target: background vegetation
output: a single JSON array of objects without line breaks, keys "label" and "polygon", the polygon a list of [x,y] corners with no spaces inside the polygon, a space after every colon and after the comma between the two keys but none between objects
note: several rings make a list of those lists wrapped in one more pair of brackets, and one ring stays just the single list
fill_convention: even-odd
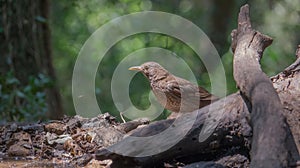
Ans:
[{"label": "background vegetation", "polygon": [[[85,1],[75,0],[71,1],[65,0],[53,0],[50,5],[51,13],[50,17],[47,21],[50,25],[52,44],[52,49],[53,65],[57,76],[57,80],[51,81],[57,83],[62,98],[64,113],[68,115],[75,115],[71,92],[72,86],[71,82],[74,64],[77,56],[81,48],[90,35],[101,26],[111,20],[120,16],[135,12],[152,10],[155,11],[163,11],[179,15],[191,21],[200,27],[211,39],[221,56],[226,72],[228,94],[236,91],[235,84],[232,75],[232,54],[230,50],[230,33],[232,29],[236,28],[237,14],[240,6],[246,3],[250,4],[251,15],[253,26],[257,29],[269,35],[274,38],[273,45],[266,50],[262,63],[264,71],[271,76],[281,71],[295,59],[294,56],[296,45],[300,43],[299,29],[300,25],[300,2],[291,0],[270,0],[264,1],[254,0],[250,1],[244,0],[176,0],[170,1],[148,0],[139,1],[135,0],[93,0]],[[139,49],[147,47],[160,47],[172,51],[187,62],[196,76],[198,83],[208,89],[210,88],[210,82],[204,66],[194,52],[187,46],[178,40],[161,34],[149,33],[145,33],[132,36],[120,41],[108,51],[99,67],[96,79],[96,94],[101,111],[111,113],[118,117],[118,111],[113,103],[110,91],[110,82],[115,68],[121,60],[129,54]],[[24,86],[16,87],[19,89],[11,92],[8,85],[18,85],[17,80],[9,80],[15,78],[8,74],[1,74],[0,96],[1,100],[0,105],[0,109],[2,120],[20,120],[19,114],[14,112],[15,106],[2,100],[17,96],[26,97],[28,99],[28,105],[18,112],[25,111],[24,119],[28,120],[32,119],[29,114],[39,115],[38,111],[43,111],[45,107],[45,103],[39,103],[43,100],[43,95],[38,90],[42,87],[47,86],[48,80],[45,82],[44,78],[32,77],[31,81],[37,81],[37,83],[30,82]],[[138,74],[134,78],[131,84],[130,93],[133,102],[138,108],[143,109],[147,108],[150,104],[148,98],[150,88],[142,75]],[[25,91],[27,87],[36,88],[29,91]],[[23,94],[18,93],[20,89]]]}]

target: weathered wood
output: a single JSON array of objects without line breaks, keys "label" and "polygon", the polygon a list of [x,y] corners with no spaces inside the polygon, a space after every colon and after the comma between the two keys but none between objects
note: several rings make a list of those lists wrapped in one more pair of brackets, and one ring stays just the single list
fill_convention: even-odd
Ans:
[{"label": "weathered wood", "polygon": [[[152,156],[140,157],[127,157],[110,151],[127,151],[126,155],[133,156],[139,154],[138,148],[139,144],[138,140],[134,141],[127,138],[107,149],[100,150],[96,155],[96,159],[102,160],[107,159],[114,159],[112,167],[121,167],[127,164],[131,166],[136,165],[147,167],[147,166],[152,167],[153,165],[160,166],[162,165],[164,161],[171,161],[174,159],[184,159],[182,160],[191,159],[198,160],[202,157],[203,160],[213,160],[221,156],[221,154],[229,151],[231,147],[240,148],[244,150],[249,150],[249,146],[251,134],[251,129],[247,122],[248,112],[239,94],[233,94],[212,104],[210,109],[208,106],[193,112],[194,114],[183,115],[182,118],[187,117],[186,119],[182,119],[177,125],[184,125],[194,119],[186,116],[197,116],[194,124],[186,136],[185,136],[176,144],[165,151]],[[175,119],[169,119],[155,122],[145,127],[135,130],[131,136],[144,137],[151,136],[159,133],[170,127],[178,127],[173,125]],[[199,135],[205,122],[210,119],[214,120],[216,116],[212,114],[220,115],[220,120],[214,122],[218,122],[217,126],[208,138],[201,142],[199,142]],[[140,145],[146,146],[157,143],[163,143],[156,139],[149,139],[149,140]],[[177,135],[184,133],[179,130],[178,129]],[[219,152],[219,156],[214,155]],[[229,149],[226,151],[223,149]]]},{"label": "weathered wood", "polygon": [[[143,151],[136,146],[140,145],[137,141],[132,141],[128,137],[107,149],[103,149],[97,152],[93,157],[99,160],[110,159],[114,162],[110,167],[123,167],[127,166],[134,167],[152,167],[156,166],[160,167],[165,162],[176,160],[183,161],[187,164],[197,161],[214,161],[200,164],[221,165],[217,160],[225,160],[229,155],[242,152],[230,149],[241,149],[245,152],[244,156],[249,159],[248,153],[250,149],[252,134],[251,128],[248,124],[250,117],[246,103],[251,110],[251,122],[256,130],[255,133],[251,156],[252,161],[251,166],[256,167],[282,167],[287,166],[287,148],[292,155],[292,159],[296,160],[299,159],[299,153],[296,148],[295,141],[300,142],[300,134],[298,134],[299,123],[296,123],[297,117],[290,124],[294,124],[293,136],[282,126],[286,126],[282,114],[285,111],[273,111],[274,108],[283,110],[277,94],[278,92],[285,109],[287,113],[296,109],[293,116],[299,116],[299,105],[300,101],[299,84],[300,78],[299,65],[295,66],[289,76],[283,74],[273,79],[273,84],[276,89],[276,93],[269,78],[261,71],[259,63],[263,51],[271,42],[270,38],[252,30],[248,14],[248,6],[242,8],[239,19],[244,21],[239,24],[240,29],[233,31],[232,35],[234,40],[232,46],[235,53],[235,64],[240,64],[245,59],[248,63],[242,67],[235,66],[235,68],[245,68],[245,70],[255,70],[254,73],[247,73],[242,69],[235,77],[239,78],[239,86],[246,101],[243,100],[239,93],[232,94],[212,104],[211,109],[205,107],[187,115],[195,116],[197,113],[197,117],[192,127],[189,131],[178,143],[166,150],[154,155],[142,157],[133,157]],[[158,134],[166,129],[174,124],[174,119],[169,119],[151,123],[150,125],[134,130],[131,136],[143,137],[147,137]],[[218,124],[209,137],[203,141],[199,141],[199,133],[205,128],[204,123],[209,119],[215,119]],[[150,139],[141,145],[148,146],[170,140],[167,137],[165,140],[157,139]],[[182,120],[180,124],[184,125],[192,119],[187,116],[187,120]],[[121,150],[126,151],[126,156],[118,153]],[[258,136],[263,138],[261,142],[257,140]],[[270,88],[266,90],[258,90],[262,88]],[[261,80],[258,85],[256,79]],[[296,165],[295,161],[289,165]],[[218,121],[215,116],[220,117]],[[261,161],[260,159],[271,159]],[[291,141],[286,141],[285,137]],[[180,131],[175,134],[183,133]],[[258,124],[263,125],[260,128]],[[278,160],[271,160],[275,158]]]},{"label": "weathered wood", "polygon": [[[219,151],[228,150],[227,146],[245,147],[247,152],[251,136],[251,129],[247,123],[249,115],[247,108],[243,103],[242,99],[238,93],[226,97],[226,100],[221,98],[220,102],[225,101],[225,105],[219,102],[212,104],[212,106],[219,106],[224,108],[223,114],[223,118],[217,128],[214,132],[215,133],[220,136],[216,138],[217,139],[211,138],[201,143],[197,139],[203,123],[200,119],[202,115],[197,118],[191,130],[182,141],[163,153],[155,156],[143,158],[126,157],[109,151],[104,149],[99,151],[96,155],[96,158],[100,160],[108,159],[112,159],[113,163],[112,167],[124,167],[126,164],[130,166],[147,165],[150,167],[156,165],[161,165],[162,162],[166,162],[175,159],[179,159],[183,157],[197,157],[196,161],[211,160],[218,160],[220,156],[216,155]],[[290,151],[293,155],[294,160],[299,160],[299,154],[295,145],[295,140],[299,145],[300,136],[298,129],[300,125],[297,121],[299,118],[299,109],[300,93],[298,89],[300,78],[300,72],[296,71],[290,76],[281,75],[275,79],[273,79],[273,85],[276,89],[282,99],[281,102],[285,104],[286,114],[290,116],[292,126],[293,136],[289,138]],[[152,123],[144,128],[136,129],[133,134],[137,136],[148,136],[156,134],[167,128],[175,120],[163,120]],[[134,143],[126,143],[126,137],[123,141],[119,142],[120,146],[127,146],[133,153],[136,147]],[[237,139],[237,137],[243,139],[243,142],[236,143],[236,141],[231,141],[230,138]],[[218,145],[218,139],[223,139],[227,141],[228,145],[223,145],[224,141],[221,141],[221,145]],[[198,114],[202,114],[209,109],[206,108],[198,110]],[[294,165],[297,163],[292,163],[289,165]],[[193,138],[197,138],[196,142]],[[233,128],[235,124],[237,127]],[[300,151],[300,144],[298,148]],[[236,123],[242,123],[240,125]]]},{"label": "weathered wood", "polygon": [[300,70],[300,65],[299,67],[300,63],[300,45],[297,46],[299,47],[297,47],[295,55],[297,59],[296,60],[295,62],[288,67],[283,71],[283,74],[286,75],[286,76],[291,74],[292,73]]},{"label": "weathered wood", "polygon": [[287,122],[292,135],[287,139],[295,142],[288,143],[289,147],[289,151],[292,155],[293,163],[289,164],[292,165],[298,164],[299,167],[300,165],[299,163],[300,159],[299,153],[300,149],[300,112],[300,90],[299,92],[300,84],[300,44],[296,51],[296,59],[294,63],[293,63],[282,72],[275,76],[271,78],[274,87],[280,98],[281,102],[284,107],[284,114],[287,120]]},{"label": "weathered wood", "polygon": [[269,78],[261,70],[259,62],[263,54],[264,49],[272,43],[272,39],[268,36],[264,35],[259,32],[252,29],[249,14],[249,6],[246,5],[241,8],[238,18],[238,28],[232,32],[234,56],[234,77],[245,101],[250,106],[248,106],[251,113],[251,122],[253,129],[253,135],[251,153],[251,167],[259,168],[260,167],[264,168],[269,167],[275,168],[276,167],[287,167],[288,163],[288,152],[287,147],[288,129],[287,124],[283,115],[283,107],[277,94]]},{"label": "weathered wood", "polygon": [[236,167],[247,168],[249,165],[249,160],[248,158],[244,156],[239,154],[237,154],[233,155],[227,156],[215,161],[211,161],[205,162],[204,161],[198,162],[188,165],[187,165],[183,168],[217,168],[232,167]]}]

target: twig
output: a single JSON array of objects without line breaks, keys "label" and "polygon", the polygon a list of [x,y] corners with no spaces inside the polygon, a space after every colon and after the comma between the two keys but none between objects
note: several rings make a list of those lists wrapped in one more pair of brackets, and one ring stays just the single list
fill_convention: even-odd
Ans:
[{"label": "twig", "polygon": [[123,112],[120,112],[120,116],[124,124],[125,122],[126,124],[126,121],[123,116]]}]

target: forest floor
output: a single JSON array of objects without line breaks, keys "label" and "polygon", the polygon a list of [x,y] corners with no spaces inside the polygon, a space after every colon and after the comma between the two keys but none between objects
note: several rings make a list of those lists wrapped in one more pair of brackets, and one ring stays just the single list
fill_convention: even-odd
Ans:
[{"label": "forest floor", "polygon": [[[66,117],[61,120],[55,120],[45,123],[31,123],[27,124],[23,123],[12,123],[0,126],[0,167],[75,167],[77,159],[86,154],[92,154],[96,151],[102,148],[107,147],[121,140],[127,133],[141,125],[149,123],[147,120],[142,119],[124,123],[117,122],[116,119],[107,113],[89,119],[78,116],[70,117]],[[92,159],[85,167],[104,167],[109,166],[110,162],[109,160],[100,161]]]},{"label": "forest floor", "polygon": [[[0,168],[5,167],[15,168],[24,167],[28,168],[37,167],[77,167],[83,165],[87,168],[95,168],[110,167],[112,160],[105,160],[85,159],[84,156],[95,153],[96,151],[109,146],[118,142],[137,128],[143,127],[149,123],[149,121],[145,119],[141,119],[123,123],[118,122],[115,118],[107,113],[89,119],[78,116],[70,117],[66,117],[61,120],[55,120],[44,123],[12,123],[0,126]],[[164,163],[164,167],[168,168],[175,167],[188,167],[191,162],[187,163],[175,160]],[[231,158],[234,161],[242,159],[241,165],[236,165],[239,167],[244,167],[249,164],[249,160],[236,155]]]},{"label": "forest floor", "polygon": [[[67,117],[61,120],[55,120],[44,123],[32,123],[28,124],[20,123],[13,123],[0,126],[0,167],[18,168],[45,167],[77,167],[82,161],[77,162],[86,154],[94,154],[96,151],[109,146],[118,142],[125,136],[138,127],[142,127],[148,124],[148,121],[143,119],[124,123],[117,122],[115,118],[107,113],[90,119],[84,118],[79,116]],[[112,164],[112,160],[97,160],[93,159],[88,161],[84,167],[89,168],[97,168],[108,167]],[[193,165],[193,164],[181,162],[175,160],[168,163],[164,163],[164,167],[168,168],[175,167],[188,167]],[[248,167],[249,163],[249,158],[241,158],[239,154],[230,159],[236,164],[236,160],[243,160],[240,165],[234,165],[238,167]],[[293,118],[291,114],[287,116],[289,123],[292,124],[299,125],[300,118],[299,113],[294,113]],[[226,160],[227,164],[231,164]]]}]

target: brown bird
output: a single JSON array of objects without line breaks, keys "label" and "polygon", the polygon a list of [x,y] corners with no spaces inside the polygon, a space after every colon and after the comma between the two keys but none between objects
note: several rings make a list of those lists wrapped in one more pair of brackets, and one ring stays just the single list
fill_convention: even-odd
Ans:
[{"label": "brown bird", "polygon": [[130,67],[129,70],[133,70],[138,71],[143,73],[150,83],[151,89],[158,100],[158,101],[164,108],[174,112],[191,112],[205,106],[210,104],[218,99],[217,97],[211,94],[203,88],[196,85],[184,79],[175,76],[169,72],[156,62],[147,62],[139,66]]}]

